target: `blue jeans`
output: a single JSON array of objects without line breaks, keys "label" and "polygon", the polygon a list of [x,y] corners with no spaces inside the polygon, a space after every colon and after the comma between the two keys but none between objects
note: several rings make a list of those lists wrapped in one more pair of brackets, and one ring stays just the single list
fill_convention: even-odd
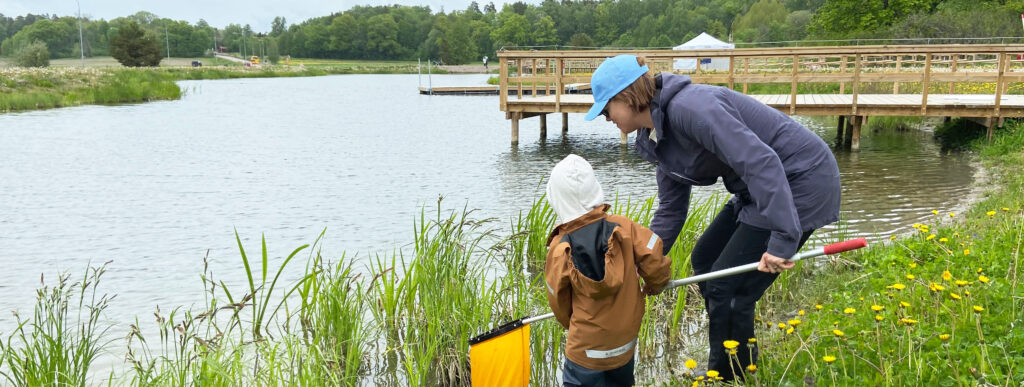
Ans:
[{"label": "blue jeans", "polygon": [[600,387],[609,386],[632,386],[635,384],[634,373],[634,360],[632,357],[627,364],[615,369],[604,371],[591,370],[575,363],[566,358],[563,370],[563,387],[594,386]]}]

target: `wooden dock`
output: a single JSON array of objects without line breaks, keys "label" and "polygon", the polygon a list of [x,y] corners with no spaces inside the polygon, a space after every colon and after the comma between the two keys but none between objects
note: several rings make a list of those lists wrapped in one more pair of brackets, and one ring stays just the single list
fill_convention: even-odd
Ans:
[{"label": "wooden dock", "polygon": [[[520,119],[540,116],[541,135],[546,136],[546,113],[562,113],[564,133],[568,130],[566,122],[568,113],[585,113],[593,103],[592,95],[555,93],[542,96],[532,92],[536,89],[560,90],[565,83],[589,83],[590,71],[606,57],[626,53],[644,57],[651,70],[690,75],[695,83],[717,84],[747,93],[751,86],[763,89],[774,84],[786,84],[790,94],[750,94],[758,100],[789,115],[838,115],[839,138],[848,142],[853,149],[858,149],[861,126],[868,116],[921,116],[968,117],[987,125],[990,134],[1007,117],[1024,117],[1024,95],[1007,94],[1011,84],[1024,81],[1023,44],[1001,45],[845,46],[735,49],[731,50],[573,51],[506,51],[499,53],[500,85],[500,107],[512,124],[512,143],[518,143]],[[701,59],[729,58],[729,70],[701,71]],[[675,59],[697,59],[693,69],[674,68]],[[833,89],[834,93],[798,94],[800,84],[809,89]]]},{"label": "wooden dock", "polygon": [[[435,87],[431,88],[423,87],[419,87],[419,93],[425,95],[500,95],[500,86],[457,86],[455,87]],[[567,84],[562,94],[575,94],[589,92],[591,86],[587,83]],[[529,96],[554,94],[552,89],[544,89],[534,90],[529,88],[523,90],[523,95],[531,95]],[[509,95],[519,95],[517,89],[509,90]]]}]

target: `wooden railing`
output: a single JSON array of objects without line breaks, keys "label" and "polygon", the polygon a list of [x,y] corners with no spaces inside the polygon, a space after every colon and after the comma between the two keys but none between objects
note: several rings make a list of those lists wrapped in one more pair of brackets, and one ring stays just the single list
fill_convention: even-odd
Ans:
[{"label": "wooden railing", "polygon": [[[720,84],[747,93],[751,84],[790,84],[791,113],[796,111],[798,85],[811,83],[838,84],[840,94],[852,94],[852,113],[857,114],[857,97],[866,85],[873,85],[877,95],[877,83],[892,84],[891,92],[898,95],[901,91],[900,83],[906,85],[902,91],[921,95],[921,115],[925,115],[929,91],[944,90],[947,83],[949,94],[980,94],[969,90],[957,90],[957,85],[967,84],[994,85],[995,116],[999,116],[1000,97],[1007,92],[1008,85],[1024,80],[1024,44],[1000,44],[996,45],[938,45],[751,48],[719,50],[555,51],[499,51],[500,89],[500,108],[508,113],[509,90],[518,90],[514,98],[523,99],[523,90],[548,90],[547,95],[554,96],[555,112],[561,112],[561,99],[567,84],[589,83],[591,74],[605,58],[621,54],[630,54],[644,58],[651,70],[690,75],[695,83]],[[692,68],[678,69],[673,66],[676,61],[692,62]]]}]

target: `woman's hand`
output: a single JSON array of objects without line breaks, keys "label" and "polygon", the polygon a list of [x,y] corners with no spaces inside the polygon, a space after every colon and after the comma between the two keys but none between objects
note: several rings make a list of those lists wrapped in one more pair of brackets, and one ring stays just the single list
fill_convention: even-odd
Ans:
[{"label": "woman's hand", "polygon": [[758,266],[759,271],[771,273],[779,273],[795,266],[795,262],[786,259],[780,258],[766,252],[762,256]]}]

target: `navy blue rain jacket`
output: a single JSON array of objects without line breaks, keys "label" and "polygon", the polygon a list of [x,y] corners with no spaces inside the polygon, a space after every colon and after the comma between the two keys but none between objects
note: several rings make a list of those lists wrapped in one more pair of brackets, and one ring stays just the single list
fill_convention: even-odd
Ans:
[{"label": "navy blue rain jacket", "polygon": [[772,231],[766,252],[786,259],[794,255],[803,232],[813,230],[838,220],[840,201],[840,182],[837,164],[827,144],[816,134],[784,114],[750,97],[727,88],[691,83],[690,77],[662,73],[661,84],[650,106],[654,129],[643,128],[637,132],[636,149],[642,158],[656,164],[659,204],[650,227],[664,242],[664,253],[668,253],[682,228],[688,212],[691,186],[712,186],[720,177],[739,210],[739,222]]}]

